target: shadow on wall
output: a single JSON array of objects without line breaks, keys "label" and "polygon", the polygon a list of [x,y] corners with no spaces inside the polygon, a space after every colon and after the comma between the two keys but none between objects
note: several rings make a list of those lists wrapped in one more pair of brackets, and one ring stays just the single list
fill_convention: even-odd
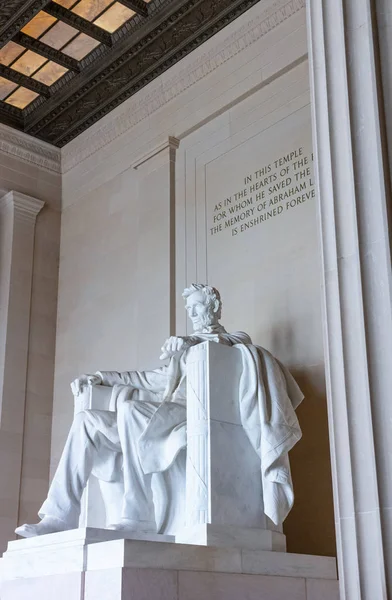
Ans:
[{"label": "shadow on wall", "polygon": [[[331,556],[336,556],[336,546],[334,522],[333,499],[326,396],[324,381],[318,382],[316,386],[305,371],[290,369],[306,398],[298,409],[297,413],[303,433],[303,437],[290,453],[290,460],[294,485],[295,503],[293,508],[284,524],[284,531],[287,537],[287,548],[289,552],[298,553]],[[320,365],[320,375],[324,370]]]}]

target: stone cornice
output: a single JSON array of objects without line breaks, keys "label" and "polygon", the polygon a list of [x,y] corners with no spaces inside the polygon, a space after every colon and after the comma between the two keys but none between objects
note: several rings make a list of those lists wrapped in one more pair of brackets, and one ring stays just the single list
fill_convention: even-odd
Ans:
[{"label": "stone cornice", "polygon": [[271,31],[300,10],[305,8],[306,0],[276,0],[259,15],[251,20],[232,34],[224,39],[221,43],[195,60],[193,64],[189,66],[163,84],[155,85],[155,89],[142,91],[124,103],[117,113],[104,118],[104,123],[100,126],[93,127],[91,133],[87,132],[78,139],[62,149],[62,163],[63,173],[67,172],[148,117],[190,87],[209,75],[221,65],[229,60]]},{"label": "stone cornice", "polygon": [[61,173],[61,154],[60,150],[44,142],[35,139],[26,134],[17,131],[5,125],[0,124],[0,151],[4,153],[18,158],[24,161],[35,165],[52,172]]},{"label": "stone cornice", "polygon": [[34,224],[38,214],[43,207],[45,203],[38,199],[15,191],[11,191],[0,198],[0,210],[8,205],[13,206],[15,218],[19,220],[26,221]]}]

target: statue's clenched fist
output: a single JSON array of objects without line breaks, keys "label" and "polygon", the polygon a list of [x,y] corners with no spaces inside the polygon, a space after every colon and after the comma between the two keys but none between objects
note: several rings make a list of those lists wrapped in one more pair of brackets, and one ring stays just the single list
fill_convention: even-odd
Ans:
[{"label": "statue's clenched fist", "polygon": [[196,343],[195,341],[188,337],[182,337],[172,336],[166,340],[161,349],[162,353],[159,360],[164,360],[170,357],[179,352],[183,352],[188,348]]},{"label": "statue's clenched fist", "polygon": [[85,374],[82,375],[71,383],[71,389],[74,396],[78,396],[82,390],[83,387],[90,385],[99,385],[102,383],[102,379],[100,375],[94,374]]}]

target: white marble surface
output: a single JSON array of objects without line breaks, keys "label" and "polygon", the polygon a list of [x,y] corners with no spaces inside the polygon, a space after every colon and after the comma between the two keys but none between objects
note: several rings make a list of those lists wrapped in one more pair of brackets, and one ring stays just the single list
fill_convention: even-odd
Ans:
[{"label": "white marble surface", "polygon": [[[84,582],[85,574],[82,572],[74,572],[29,578],[0,581],[0,591],[2,600],[84,600]],[[117,598],[120,600],[121,596]]]},{"label": "white marble surface", "polygon": [[92,528],[82,528],[9,542],[7,550],[4,554],[0,566],[0,576],[4,579],[25,578],[51,575],[61,573],[67,573],[86,570],[86,548],[91,545],[121,538],[141,540],[149,540],[155,543],[166,542],[174,542],[174,537],[155,534],[132,534],[126,535],[122,532],[111,530],[104,530]]},{"label": "white marble surface", "polygon": [[286,536],[281,532],[272,530],[228,525],[204,523],[185,528],[175,537],[176,543],[185,544],[196,544],[204,546],[235,548],[284,552],[286,551]]},{"label": "white marble surface", "polygon": [[88,570],[112,568],[119,566],[130,568],[153,568],[218,572],[239,573],[266,575],[282,577],[296,577],[329,580],[337,580],[336,562],[334,558],[276,552],[245,550],[233,548],[202,547],[193,545],[159,544],[148,542],[124,540],[115,541],[89,546],[87,565]]},{"label": "white marble surface", "polygon": [[325,579],[336,579],[337,575],[336,564],[336,559],[331,557],[325,557],[287,553],[275,553],[260,551],[251,551],[244,549],[242,552],[242,572],[252,574],[264,574],[282,576],[295,577],[300,576],[306,578],[311,577]]},{"label": "white marble surface", "polygon": [[153,544],[146,542],[135,542],[128,544],[121,540],[110,542],[110,545],[99,544],[89,547],[87,564],[88,570],[94,570],[106,568],[115,568],[119,566],[130,568],[156,568],[163,569],[211,571],[215,570],[223,572],[241,572],[241,553],[238,549],[230,548],[224,548],[202,547],[194,545],[166,544]]},{"label": "white marble surface", "polygon": [[120,568],[91,571],[80,573],[56,575],[32,579],[22,579],[4,582],[1,586],[2,600],[51,600],[96,600],[101,597],[107,600],[188,600],[236,600],[243,598],[250,600],[280,600],[284,599],[297,600],[339,600],[338,582],[333,580],[305,579],[298,577],[280,577],[264,575],[247,575],[234,573],[181,571],[150,568]]},{"label": "white marble surface", "polygon": [[76,529],[40,536],[12,541],[8,543],[7,552],[17,552],[42,548],[60,545],[77,545],[81,544],[85,545],[122,538],[127,539],[134,539],[138,540],[174,542],[174,537],[159,534],[133,533],[126,535],[122,532],[108,529],[103,529],[87,527]]},{"label": "white marble surface", "polygon": [[[268,528],[267,519],[263,511],[263,494],[261,482],[260,460],[251,445],[241,424],[239,409],[239,383],[242,370],[242,355],[237,349],[211,343],[205,343],[194,347],[189,352],[187,363],[187,441],[186,504],[186,522],[187,532],[184,537],[179,533],[182,539],[186,539],[188,543],[208,543],[208,536],[202,541],[203,535],[200,530],[191,528],[200,524],[223,525],[264,529]],[[192,530],[196,536],[192,540]]]},{"label": "white marble surface", "polygon": [[119,539],[119,532],[88,528],[11,542],[0,564],[0,572],[3,580],[8,580],[82,571],[112,569],[120,567],[133,568],[151,568],[183,570],[211,571],[268,575],[283,577],[294,577],[330,579],[336,579],[336,562],[333,558],[291,554],[284,552],[276,552],[249,550],[232,547],[208,547],[184,544],[175,544],[170,536],[156,536],[152,542],[140,534],[138,539]]},{"label": "white marble surface", "polygon": [[[319,0],[308,3],[310,73],[313,92],[312,113],[315,156],[318,162],[317,179],[319,206],[319,227],[323,261],[321,272],[329,417],[337,547],[341,580],[341,596],[346,600],[386,598],[392,591],[392,438],[391,434],[392,406],[390,399],[392,384],[392,371],[389,358],[392,354],[392,296],[391,245],[389,215],[391,201],[389,160],[385,136],[385,116],[390,135],[391,99],[391,54],[385,54],[391,39],[391,2],[346,0],[334,6]],[[377,6],[378,18],[373,18],[372,12]]]},{"label": "white marble surface", "polygon": [[10,543],[10,549],[0,563],[0,596],[2,600],[63,600],[96,600],[101,597],[107,600],[151,600],[159,599],[186,600],[192,598],[199,600],[237,600],[241,597],[250,600],[258,600],[262,597],[271,600],[286,598],[301,600],[338,600],[336,573],[336,561],[332,558],[230,548],[206,547],[168,543],[162,535],[160,542],[131,539],[108,539],[117,532],[90,529],[70,531]]},{"label": "white marble surface", "polygon": [[[18,517],[21,512],[21,498],[26,499],[22,488],[23,468],[27,461],[25,456],[24,435],[31,425],[27,418],[32,415],[27,406],[27,389],[29,366],[31,362],[28,351],[31,333],[32,305],[32,291],[34,275],[34,243],[37,218],[45,203],[40,199],[13,190],[4,195],[1,195],[2,157],[0,153],[0,340],[0,522],[0,555],[18,522]],[[30,483],[30,491],[33,501],[41,482],[34,478]]]}]

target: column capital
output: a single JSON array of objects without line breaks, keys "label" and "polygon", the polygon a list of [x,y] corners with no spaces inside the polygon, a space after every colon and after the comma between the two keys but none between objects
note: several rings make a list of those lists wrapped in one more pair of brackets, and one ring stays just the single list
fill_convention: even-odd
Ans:
[{"label": "column capital", "polygon": [[37,198],[12,190],[0,198],[0,210],[7,206],[12,206],[14,211],[14,216],[20,220],[30,222],[34,224],[38,214],[43,207],[45,203]]},{"label": "column capital", "polygon": [[132,167],[136,170],[142,165],[149,160],[158,154],[168,149],[170,156],[170,160],[174,160],[175,156],[175,151],[179,148],[180,140],[170,135],[165,141],[159,144],[147,152],[141,155],[133,162]]}]

